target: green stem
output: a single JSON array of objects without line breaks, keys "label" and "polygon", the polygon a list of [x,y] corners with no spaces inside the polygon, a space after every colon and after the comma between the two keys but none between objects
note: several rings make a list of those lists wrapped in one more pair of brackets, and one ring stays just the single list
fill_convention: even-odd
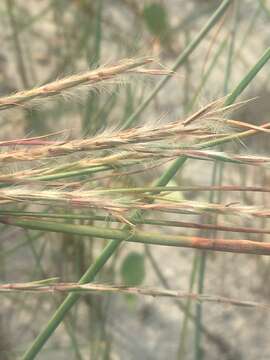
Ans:
[{"label": "green stem", "polygon": [[12,29],[12,36],[16,55],[16,59],[18,71],[20,75],[23,87],[28,89],[30,85],[27,77],[27,73],[22,50],[21,43],[19,37],[19,31],[14,13],[14,6],[15,8],[14,0],[7,0],[6,3],[8,14],[8,15]]},{"label": "green stem", "polygon": [[187,112],[190,112],[191,108],[192,110],[194,106],[197,101],[198,98],[212,71],[215,67],[222,53],[225,48],[227,43],[227,39],[226,39],[222,41],[222,42],[219,46],[218,51],[217,51],[206,72],[204,73],[200,83],[191,100],[187,107]]},{"label": "green stem", "polygon": [[[231,33],[231,39],[229,47],[228,57],[226,67],[224,83],[224,96],[228,93],[230,77],[231,73],[232,65],[232,61],[234,53],[234,46],[237,26],[239,21],[238,17],[239,11],[239,1],[235,1],[234,20],[233,27]],[[204,354],[202,348],[201,340],[202,336],[201,328],[203,316],[203,305],[200,303],[196,303],[196,315],[195,338],[195,360],[201,360],[204,358]],[[198,273],[199,271],[198,286],[198,292],[203,293],[205,278],[207,258],[207,252],[203,251],[199,258],[199,266]],[[224,163],[215,162],[213,169],[212,176],[212,186],[216,185],[218,169],[220,169],[220,181],[222,180],[222,176],[224,167]],[[209,197],[209,201],[213,202],[215,197],[215,193],[211,192]],[[215,233],[208,232],[210,237],[215,238]],[[218,197],[221,202],[221,193],[218,193]]]},{"label": "green stem", "polygon": [[[218,21],[225,12],[230,4],[232,3],[232,0],[224,0],[209,20],[206,24],[197,35],[189,44],[184,50],[178,57],[171,70],[176,71],[180,66],[184,64],[191,54],[198,46],[208,33]],[[160,81],[146,99],[137,109],[127,120],[124,124],[122,128],[127,128],[131,126],[137,119],[139,115],[143,112],[152,100],[171,77],[170,73]]]},{"label": "green stem", "polygon": [[[188,334],[188,322],[190,319],[189,314],[191,310],[191,306],[192,302],[190,297],[186,303],[186,309],[184,317],[183,323],[180,334],[180,339],[178,351],[177,355],[178,360],[181,360],[185,358],[185,353],[186,353],[185,349],[186,341]],[[197,251],[194,255],[191,274],[190,276],[189,287],[189,292],[192,293],[194,287],[196,276],[198,264],[199,257]],[[198,318],[195,318],[195,324],[197,319]],[[197,324],[200,326],[203,324]]]},{"label": "green stem", "polygon": [[[201,330],[202,316],[203,312],[202,305],[201,303],[197,303],[196,306],[196,315],[195,338],[195,359],[198,360],[203,359],[203,353],[201,345]],[[204,284],[206,268],[207,257],[207,253],[206,251],[202,251],[199,257],[198,272],[199,276],[198,277],[198,291],[199,293],[203,293]],[[212,173],[212,179],[211,186],[215,185],[217,176],[218,164],[219,163],[215,162]],[[209,197],[209,201],[213,203],[214,197],[214,192],[210,192]],[[208,234],[209,237],[212,234]]]},{"label": "green stem", "polygon": [[[212,239],[204,237],[197,237],[182,235],[170,235],[151,232],[140,231],[135,229],[116,229],[99,227],[93,226],[41,221],[1,219],[1,221],[6,222],[10,225],[17,226],[28,229],[37,230],[41,230],[49,232],[65,233],[77,235],[88,236],[91,242],[93,237],[107,239],[112,239],[105,248],[107,251],[111,251],[123,241],[147,244],[163,246],[181,247],[188,248],[226,252],[249,254],[265,255],[270,256],[270,244],[256,241],[229,239],[220,239],[213,241]],[[87,283],[89,276],[95,276],[97,267],[99,270],[105,263],[107,259],[103,251],[92,268],[91,266],[80,280],[79,284]],[[67,298],[59,309],[66,303]]]},{"label": "green stem", "polygon": [[270,46],[264,53],[257,63],[254,65],[242,80],[236,87],[233,91],[227,98],[225,102],[224,106],[228,106],[234,103],[237,98],[246,88],[250,82],[254,79],[257,74],[269,60],[270,58]]}]

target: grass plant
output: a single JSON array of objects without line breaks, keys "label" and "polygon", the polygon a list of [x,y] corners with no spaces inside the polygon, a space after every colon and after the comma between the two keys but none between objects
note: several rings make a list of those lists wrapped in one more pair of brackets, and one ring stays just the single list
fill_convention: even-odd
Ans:
[{"label": "grass plant", "polygon": [[[259,124],[252,119],[248,121],[235,118],[236,111],[245,107],[247,102],[256,104],[256,100],[238,100],[248,87],[257,80],[258,74],[265,69],[270,57],[270,47],[248,68],[244,76],[231,87],[234,59],[242,50],[236,46],[240,8],[238,1],[223,0],[198,32],[191,36],[187,28],[185,35],[189,41],[170,68],[160,66],[155,57],[126,58],[100,67],[105,34],[103,28],[110,19],[104,20],[104,1],[98,1],[96,5],[80,2],[72,6],[79,7],[68,30],[59,19],[59,14],[63,9],[63,2],[51,2],[29,20],[29,24],[19,24],[16,18],[16,1],[6,0],[6,7],[19,77],[24,89],[0,97],[0,114],[11,116],[17,111],[25,112],[27,121],[31,118],[33,134],[0,141],[0,224],[4,234],[17,230],[24,235],[18,243],[8,248],[0,246],[0,259],[7,259],[26,247],[30,249],[35,265],[29,281],[9,281],[2,266],[0,289],[1,296],[15,296],[20,293],[65,295],[57,305],[55,312],[26,349],[20,352],[20,359],[29,360],[37,358],[58,327],[63,323],[76,359],[84,359],[77,333],[79,313],[78,301],[83,294],[89,311],[91,347],[90,352],[94,358],[110,359],[111,344],[106,325],[105,307],[109,313],[111,304],[96,301],[94,295],[117,294],[173,298],[183,315],[177,358],[183,359],[187,353],[191,320],[195,326],[194,347],[194,359],[198,360],[204,358],[202,334],[222,352],[230,346],[203,323],[203,304],[207,303],[269,311],[270,303],[205,293],[206,267],[207,252],[266,256],[270,256],[270,246],[263,236],[270,234],[270,228],[260,226],[259,220],[270,218],[270,207],[258,201],[258,194],[265,196],[270,192],[270,188],[260,181],[250,184],[227,183],[225,179],[227,166],[240,173],[242,168],[266,172],[270,162],[268,153],[254,153],[241,146],[251,137],[269,136],[270,122]],[[32,86],[31,78],[21,37],[40,19],[50,12],[54,14],[57,30],[64,42],[61,60],[43,86]],[[185,84],[191,94],[185,94],[185,116],[165,122],[148,119],[147,110],[176,76],[176,70],[185,65],[186,75]],[[161,246],[195,252],[188,290],[171,289],[151,251]],[[132,283],[123,285],[117,282],[118,261],[127,243],[144,244],[144,255],[151,265],[163,288],[145,287],[133,283],[139,265],[144,267],[144,259],[137,255],[138,264],[130,263]],[[60,116],[64,111],[66,99],[76,107],[71,114],[80,114],[81,136],[66,136],[66,129],[48,131],[40,136],[38,122],[45,122],[50,116],[52,98],[52,109]],[[218,97],[195,110],[198,100],[226,50],[227,58],[223,88],[224,97]],[[216,28],[209,46],[201,78],[193,90],[190,84],[189,72],[193,54]],[[42,259],[49,246],[53,254],[60,250],[62,274],[69,274],[71,265],[72,280],[60,280],[57,273],[49,278]],[[55,78],[54,73],[61,68],[76,70],[75,54],[84,52],[88,54],[93,51],[96,67],[92,70],[81,72],[72,71],[73,75]],[[146,96],[136,97],[131,87],[133,79],[157,78],[157,82]],[[209,185],[197,181],[196,164],[214,164]],[[234,8],[234,21],[231,33],[221,40],[209,64],[208,60],[219,35]],[[104,103],[100,91],[119,84],[127,84],[126,99],[115,93],[106,94]],[[192,180],[187,186],[179,177],[190,163],[194,164]],[[156,34],[159,44],[172,51],[171,35]],[[123,2],[140,22],[140,8],[127,1]],[[112,126],[108,119],[119,104],[123,115],[117,113],[118,123]],[[86,27],[75,41],[69,34],[81,23]],[[95,15],[95,22],[89,26],[81,10]],[[265,2],[258,1],[258,9],[268,12]],[[90,29],[93,37],[91,45],[86,40]],[[157,14],[163,14],[162,9],[156,8]],[[28,306],[21,300],[23,309]],[[157,28],[151,23],[151,31]],[[106,272],[109,280],[110,284],[106,283]],[[253,20],[248,29],[255,25]]]}]

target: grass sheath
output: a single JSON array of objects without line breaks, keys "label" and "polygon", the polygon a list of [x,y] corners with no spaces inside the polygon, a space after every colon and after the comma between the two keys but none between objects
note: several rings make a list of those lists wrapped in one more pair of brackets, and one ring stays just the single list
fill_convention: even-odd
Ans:
[{"label": "grass sheath", "polygon": [[[213,230],[227,232],[245,233],[262,234],[270,234],[270,229],[264,228],[263,229],[254,227],[238,226],[232,226],[224,225],[219,223],[215,225],[211,224],[194,222],[190,222],[167,220],[160,220],[149,218],[137,219],[135,220],[128,217],[126,219],[130,224],[132,220],[133,225],[142,224],[160,226],[169,227],[198,229],[205,230]],[[0,215],[4,217],[8,216],[13,217],[22,217],[27,219],[29,218],[52,219],[78,220],[97,221],[108,222],[108,216],[100,215],[92,215],[72,214],[50,213],[43,213],[37,212],[0,210]],[[110,217],[109,220],[111,222],[121,222],[124,220],[114,217]]]},{"label": "grass sheath", "polygon": [[18,220],[12,219],[8,217],[1,217],[0,221],[5,224],[16,226],[29,229],[56,232],[66,233],[85,236],[89,236],[90,242],[92,237],[107,239],[115,239],[111,241],[116,243],[124,241],[163,246],[181,247],[188,248],[226,252],[239,253],[243,254],[270,255],[270,244],[255,241],[231,239],[215,239],[200,237],[181,235],[163,235],[159,233],[150,233],[136,230],[136,229],[127,230],[109,229],[101,228],[93,226],[70,224],[44,221]]}]

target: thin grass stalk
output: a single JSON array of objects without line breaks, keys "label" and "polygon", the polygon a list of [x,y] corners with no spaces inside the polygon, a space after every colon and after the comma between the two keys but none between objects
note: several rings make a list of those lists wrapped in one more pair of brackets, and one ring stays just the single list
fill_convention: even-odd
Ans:
[{"label": "thin grass stalk", "polygon": [[258,73],[269,60],[270,58],[270,46],[264,53],[256,64],[254,65],[243,79],[236,87],[232,93],[226,98],[224,105],[228,106],[234,103],[238,96],[240,94],[245,90],[247,86],[255,77]]},{"label": "thin grass stalk", "polygon": [[[49,244],[45,241],[43,241],[44,244],[41,249],[40,253],[38,253],[33,243],[35,239],[35,237],[31,235],[29,231],[25,231],[26,233],[27,242],[32,253],[36,264],[37,270],[38,271],[33,271],[33,273],[31,277],[32,279],[40,277],[45,277],[45,272],[42,266],[41,260],[46,244]],[[77,342],[76,337],[74,333],[74,325],[70,320],[68,316],[66,319],[63,319],[63,324],[67,334],[69,336],[71,344],[72,347],[77,360],[83,360],[78,343]],[[53,298],[52,301],[54,305],[54,306],[58,306],[58,302],[56,298]],[[42,282],[40,283],[44,285],[44,281],[40,281]],[[35,284],[37,282],[31,282]],[[50,280],[47,281],[50,283]],[[0,287],[1,289],[1,284]]]},{"label": "thin grass stalk", "polygon": [[[221,354],[226,354],[231,352],[231,347],[226,341],[223,337],[218,336],[216,333],[212,332],[206,327],[202,324],[201,325],[201,331],[203,332],[207,339],[209,341],[217,346]],[[146,246],[147,255],[154,270],[162,286],[168,290],[171,290],[170,287],[157,262],[154,258],[151,252],[149,247]],[[176,300],[175,303],[180,310],[184,312],[188,319],[194,322],[197,321],[195,317],[183,303]]]},{"label": "thin grass stalk", "polygon": [[[232,4],[233,0],[223,0],[222,2],[215,12],[209,20],[197,35],[188,45],[184,50],[178,57],[176,61],[171,70],[175,71],[182,65],[186,63],[186,61],[192,53],[198,46],[208,33],[225,13],[228,7]],[[155,87],[145,100],[137,109],[127,120],[124,124],[122,128],[127,128],[134,124],[134,123],[154,98],[167,82],[170,78],[167,76],[161,80]]]},{"label": "thin grass stalk", "polygon": [[225,48],[227,43],[227,39],[225,39],[219,46],[218,50],[215,55],[213,59],[206,72],[204,73],[200,83],[191,100],[187,107],[187,111],[189,112],[194,106],[202,90],[217,62],[222,53]]},{"label": "thin grass stalk", "polygon": [[[140,211],[156,211],[168,213],[200,214],[207,213],[239,216],[246,217],[252,216],[270,218],[270,208],[266,208],[258,206],[249,206],[232,203],[226,204],[212,203],[182,200],[176,201],[153,195],[144,195],[142,199],[131,199],[127,198],[123,200],[117,200],[99,195],[92,191],[63,191],[43,190],[39,191],[34,189],[14,188],[7,188],[0,190],[0,203],[26,202],[58,206],[69,205],[67,206],[81,208],[86,207],[89,209],[101,210],[116,216],[120,215],[124,216],[134,209]],[[154,203],[153,200],[159,200]]]},{"label": "thin grass stalk", "polygon": [[266,255],[270,257],[270,244],[247,240],[227,239],[211,239],[202,237],[179,235],[162,235],[158,233],[145,232],[132,229],[128,231],[125,229],[121,230],[115,229],[106,229],[88,225],[81,225],[44,221],[18,220],[5,217],[6,218],[1,217],[0,221],[5,224],[22,227],[27,229],[66,233],[107,239],[114,239],[108,244],[115,243],[119,244],[120,241],[124,241],[156,245],[178,247],[183,247],[197,249],[246,254]]},{"label": "thin grass stalk", "polygon": [[[188,323],[190,319],[188,315],[188,314],[191,310],[192,301],[189,297],[186,302],[186,307],[187,311],[185,311],[184,316],[184,318],[180,332],[180,338],[177,356],[178,356],[178,360],[184,359],[186,352],[186,340],[188,336]],[[193,256],[193,262],[192,264],[190,277],[189,284],[189,293],[193,292],[193,290],[195,283],[199,259],[198,253],[196,252]],[[195,322],[196,326],[198,325],[200,326],[200,330],[202,330],[201,323],[197,324],[197,317],[195,317]]]},{"label": "thin grass stalk", "polygon": [[179,300],[183,300],[187,299],[191,301],[200,302],[206,302],[224,305],[238,306],[248,308],[258,308],[270,311],[270,304],[265,304],[253,301],[236,299],[217,295],[202,294],[198,294],[190,292],[185,292],[171,289],[169,290],[154,288],[131,287],[120,285],[112,285],[97,283],[88,283],[86,284],[53,282],[46,285],[35,281],[36,282],[20,283],[12,283],[0,284],[0,292],[5,293],[27,293],[25,292],[34,293],[44,293],[42,294],[50,293],[52,294],[70,292],[78,292],[82,294],[92,293],[97,294],[103,293],[122,294],[143,295],[145,296],[173,298]]},{"label": "thin grass stalk", "polygon": [[[234,53],[234,47],[239,15],[240,2],[236,0],[234,3],[235,8],[234,11],[234,20],[229,47],[228,56],[224,81],[224,92],[225,96],[228,93],[230,77],[232,68],[232,60]],[[202,359],[204,355],[201,349],[201,328],[203,313],[203,309],[202,304],[196,304],[196,317],[195,340],[195,359],[198,360]],[[198,288],[198,292],[201,293],[204,291],[204,287],[206,267],[207,259],[207,252],[203,251],[200,257],[199,262],[199,271]],[[219,185],[221,185],[225,162],[219,163],[215,162],[213,170],[213,180],[212,185],[215,185],[218,168],[220,170]],[[217,196],[217,203],[221,202],[222,193],[220,191]],[[212,191],[209,198],[210,203],[214,200],[215,195]],[[215,238],[215,231],[211,234],[209,228],[208,234],[214,238]],[[215,225],[217,221],[217,215],[215,219]]]},{"label": "thin grass stalk", "polygon": [[[265,228],[261,228],[238,226],[228,226],[221,224],[209,224],[205,223],[203,224],[195,222],[188,222],[168,220],[158,220],[150,218],[137,219],[135,220],[130,217],[126,217],[127,222],[131,222],[135,225],[139,224],[146,225],[150,225],[170,227],[175,227],[196,229],[205,230],[210,230],[226,232],[262,234],[270,234],[270,229]],[[101,215],[83,215],[79,214],[43,213],[32,212],[24,211],[0,210],[0,215],[10,217],[8,216],[29,218],[56,219],[76,220],[97,221],[101,221],[107,223],[115,222],[122,223],[122,220],[118,218]],[[21,243],[25,245],[25,242]],[[0,251],[0,255],[2,254]]]},{"label": "thin grass stalk", "polygon": [[[195,349],[195,360],[199,360],[203,358],[203,352],[201,346],[201,328],[203,312],[202,304],[198,303],[196,305],[196,310],[195,337],[194,341]],[[197,266],[198,274],[198,290],[197,290],[199,294],[203,293],[204,289],[204,283],[206,270],[207,258],[207,252],[202,250],[198,256],[198,262]],[[218,168],[218,164],[216,161],[213,166],[212,174],[211,187],[216,183],[217,172]],[[210,192],[208,198],[209,202],[213,202],[215,194],[214,192]],[[212,237],[210,232],[206,232],[206,236]]]},{"label": "thin grass stalk", "polygon": [[[82,119],[82,123],[83,129],[85,134],[90,133],[88,132],[96,133],[98,129],[97,121],[98,117],[93,118],[94,113],[98,113],[99,103],[99,97],[96,96],[96,94],[89,94],[85,102],[85,110]],[[93,48],[89,45],[87,46],[86,57],[88,59],[94,55],[93,63],[98,64],[100,63],[101,42],[103,36],[102,21],[102,14],[103,4],[101,0],[97,4],[95,24],[94,27],[95,34],[94,37],[94,44]],[[92,120],[89,122],[90,118]]]},{"label": "thin grass stalk", "polygon": [[[266,193],[270,192],[270,187],[264,186],[221,185],[207,186],[167,186],[124,188],[115,188],[111,189],[103,188],[95,188],[91,190],[81,190],[81,184],[76,182],[66,186],[61,191],[60,187],[66,185],[63,183],[53,183],[53,186],[58,186],[59,190],[51,190],[51,187],[41,189],[38,185],[35,189],[32,183],[32,190],[28,187],[20,185],[13,188],[6,188],[0,191],[0,199],[7,202],[18,201],[40,201],[44,200],[47,202],[54,201],[60,203],[64,201],[71,202],[77,199],[79,204],[79,200],[82,199],[84,203],[90,204],[91,200],[96,201],[100,200],[101,195],[102,197],[102,203],[105,204],[104,200],[104,194],[108,202],[110,194],[119,197],[124,194],[128,195],[137,196],[137,199],[147,198],[151,198],[160,193],[159,199],[163,200],[163,196],[176,192],[229,192],[246,192],[250,193],[253,192]],[[194,205],[194,208],[201,206],[199,202],[189,201],[184,201],[184,200],[176,202],[171,200],[171,204],[175,203],[177,208],[177,203],[188,204]],[[22,213],[27,215],[27,211],[11,211],[14,215]],[[255,209],[254,207],[247,207],[243,206],[244,211]],[[7,209],[5,210],[0,210],[0,214],[11,212]],[[222,205],[217,205],[217,207],[222,209]],[[120,201],[119,204],[126,204]],[[28,213],[34,216],[35,213]],[[46,216],[41,214],[36,216]],[[60,213],[58,217],[62,217]],[[228,204],[225,205],[228,209]],[[49,182],[47,185],[51,185]],[[87,218],[83,216],[82,218]]]},{"label": "thin grass stalk", "polygon": [[[220,151],[206,150],[202,150],[196,149],[197,145],[182,146],[181,150],[178,146],[172,146],[164,144],[151,145],[151,143],[134,145],[130,148],[121,146],[119,150],[123,152],[111,155],[89,159],[86,158],[75,162],[71,162],[67,165],[59,166],[50,170],[47,168],[38,170],[36,173],[48,174],[63,170],[88,168],[91,166],[102,166],[107,165],[116,166],[130,164],[135,164],[139,161],[144,160],[148,160],[173,159],[180,156],[185,156],[191,158],[206,160],[216,160],[235,163],[257,165],[270,162],[270,157],[264,156],[240,155],[236,155]],[[44,159],[51,157],[57,157],[57,154],[66,155],[64,150],[61,147],[57,148],[42,148],[37,151],[23,151],[3,152],[0,156],[0,163],[7,163],[17,161],[28,161]],[[87,151],[86,149],[82,147],[79,151]],[[75,153],[76,151],[71,150],[71,153]],[[48,157],[47,151],[51,153]],[[23,174],[27,174],[27,172],[23,172]]]},{"label": "thin grass stalk", "polygon": [[254,12],[251,15],[250,13],[249,21],[250,19],[249,24],[243,35],[239,45],[236,52],[236,56],[239,57],[243,48],[244,48],[247,42],[254,31],[254,28],[256,24],[256,22],[259,17],[260,13],[262,9],[261,8],[260,3],[258,3],[256,8]]},{"label": "thin grass stalk", "polygon": [[[51,169],[46,168],[38,170],[25,171],[7,175],[0,176],[0,179],[3,183],[0,187],[4,187],[4,182],[8,182],[13,183],[14,181],[18,182],[29,181],[46,181],[78,176],[111,170],[112,168],[121,167],[121,161],[114,165],[113,160],[119,160],[128,158],[130,155],[127,153],[105,158],[101,162],[107,162],[111,165],[93,165],[99,162],[95,159],[93,163],[86,160],[76,162],[67,166],[62,166]],[[183,149],[166,155],[169,159],[182,154],[188,156],[197,158],[201,156],[203,158],[211,160],[216,160],[218,159],[229,162],[248,163],[256,165],[264,162],[268,162],[268,158],[264,157],[240,156],[235,157],[229,154],[225,154],[217,152],[197,152],[202,149],[219,145],[232,140],[242,139],[257,133],[263,129],[267,129],[270,127],[270,123],[267,123],[259,127],[253,128],[249,130],[234,134],[228,135],[218,139],[200,143],[194,145],[192,150]],[[68,170],[69,166],[77,168],[76,170]],[[131,162],[124,164],[125,166],[135,164]],[[140,154],[140,158],[150,155]],[[87,168],[90,163],[93,167]]]},{"label": "thin grass stalk", "polygon": [[19,36],[20,34],[14,12],[14,0],[6,0],[7,11],[12,30],[12,38],[16,55],[17,68],[22,82],[22,85],[27,88],[30,86],[28,79],[26,67],[22,49],[21,42]]},{"label": "thin grass stalk", "polygon": [[266,4],[266,0],[259,0],[259,2],[260,6],[266,15],[269,20],[270,18],[270,9],[268,8]]},{"label": "thin grass stalk", "polygon": [[[44,168],[39,168],[35,170],[30,169],[13,173],[0,174],[0,187],[4,187],[7,184],[24,184],[36,182],[37,184],[41,181],[50,181],[73,177],[77,177],[88,174],[111,171],[118,169],[120,170],[127,169],[127,174],[132,173],[136,164],[141,170],[137,169],[137,171],[142,171],[146,168],[141,166],[144,159],[144,165],[148,164],[150,168],[161,166],[163,160],[164,163],[173,160],[179,156],[183,156],[187,158],[209,161],[220,161],[226,163],[243,164],[253,166],[268,166],[270,162],[270,157],[263,156],[243,155],[237,155],[229,153],[208,150],[190,149],[174,150],[158,149],[150,151],[144,150],[136,152],[136,148],[133,152],[125,152],[95,159],[85,159],[69,163],[69,165],[53,167],[50,169],[48,166]],[[238,137],[242,137],[252,134],[241,132]],[[115,172],[111,172],[108,176],[116,176]],[[216,139],[212,144],[216,145]],[[66,187],[69,185],[66,182]],[[224,142],[222,137],[221,141]]]}]

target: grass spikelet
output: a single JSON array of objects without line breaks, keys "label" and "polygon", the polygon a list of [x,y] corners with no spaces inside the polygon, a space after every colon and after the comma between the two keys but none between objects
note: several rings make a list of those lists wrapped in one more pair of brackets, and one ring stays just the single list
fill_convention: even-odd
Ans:
[{"label": "grass spikelet", "polygon": [[[29,203],[35,203],[45,205],[49,205],[72,208],[85,208],[105,211],[112,214],[127,215],[135,209],[147,212],[155,211],[167,213],[196,214],[208,213],[213,214],[230,215],[246,217],[251,217],[249,216],[268,218],[270,217],[270,209],[265,207],[241,205],[237,203],[220,204],[194,201],[168,201],[154,195],[140,194],[133,193],[133,197],[123,197],[120,192],[107,192],[100,189],[87,191],[83,190],[74,190],[38,189],[16,186],[18,187],[12,187],[0,189],[0,204],[6,204],[14,202]],[[148,202],[154,199],[155,203]]]},{"label": "grass spikelet", "polygon": [[[98,151],[105,150],[115,151],[117,149],[122,152],[129,153],[130,158],[135,158],[136,152],[138,159],[142,159],[144,154],[150,156],[158,151],[160,156],[171,158],[182,155],[193,156],[187,153],[175,152],[168,153],[173,150],[181,148],[193,147],[192,145],[212,138],[216,138],[229,135],[230,127],[225,127],[227,124],[236,126],[241,129],[247,129],[265,132],[270,132],[266,128],[252,125],[238,121],[224,119],[217,117],[217,113],[224,110],[217,107],[222,103],[218,100],[205,106],[198,112],[186,120],[171,122],[167,124],[161,124],[157,127],[147,123],[143,126],[126,130],[106,129],[101,133],[91,138],[66,141],[46,141],[42,142],[42,138],[36,139],[24,139],[19,141],[1,142],[0,146],[15,145],[27,145],[29,148],[4,151],[0,152],[0,163],[30,161],[60,157],[80,153],[88,153],[88,156]],[[210,121],[215,121],[216,126],[211,126]],[[220,127],[220,133],[217,134],[216,127]],[[160,153],[160,148],[163,151],[167,149],[167,153],[165,152]],[[194,123],[190,126],[190,119]],[[41,146],[33,147],[33,145],[43,145]],[[214,113],[216,117],[212,117]],[[227,157],[229,162],[229,154]]]},{"label": "grass spikelet", "polygon": [[69,91],[74,88],[78,88],[83,85],[93,89],[101,83],[108,81],[113,80],[120,75],[130,73],[130,72],[139,74],[162,75],[166,72],[164,69],[139,69],[137,73],[136,69],[153,62],[153,58],[144,58],[140,59],[129,59],[123,60],[113,65],[104,66],[94,70],[60,79],[36,88],[25,90],[15,93],[15,94],[0,98],[0,110],[8,109],[24,105],[24,104],[33,100],[40,100],[47,99],[50,97],[64,94],[68,95]]},{"label": "grass spikelet", "polygon": [[[121,130],[114,128],[105,129],[102,133],[90,138],[58,141],[44,140],[44,137],[14,140],[0,144],[3,150],[0,154],[0,163],[2,163],[2,174],[0,174],[0,182],[13,184],[28,181],[49,181],[98,172],[112,172],[117,169],[127,173],[134,173],[134,166],[140,166],[143,162],[145,169],[158,166],[162,161],[170,161],[180,156],[211,161],[218,161],[257,166],[267,165],[270,159],[265,156],[242,155],[203,149],[210,146],[215,146],[234,139],[240,139],[261,132],[268,131],[269,123],[261,126],[255,126],[237,121],[217,117],[216,112],[220,112],[217,104],[223,103],[219,100],[204,107],[192,117],[192,123],[186,124],[186,120],[181,120],[165,124],[161,123],[157,126],[147,122],[143,126],[126,130]],[[215,113],[215,122],[222,123],[237,126],[243,132],[222,133],[218,134],[209,125],[208,119]],[[8,165],[14,163],[17,167],[26,162],[23,170],[11,171]],[[29,169],[29,162],[38,161],[38,165],[33,165]]]}]

